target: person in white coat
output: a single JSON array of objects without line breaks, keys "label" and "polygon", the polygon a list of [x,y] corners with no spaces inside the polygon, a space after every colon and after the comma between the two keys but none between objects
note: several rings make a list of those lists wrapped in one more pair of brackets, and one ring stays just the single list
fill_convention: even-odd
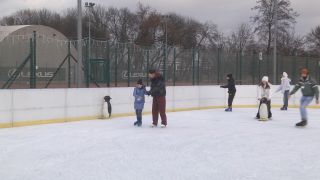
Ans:
[{"label": "person in white coat", "polygon": [[[260,107],[262,103],[266,103],[267,104],[268,112],[268,118],[270,119],[272,117],[271,108],[271,83],[270,85],[268,76],[264,76],[262,79],[262,80],[258,87],[259,87],[258,92],[258,99],[260,102],[259,108],[258,112],[256,116],[257,119],[260,119]],[[266,102],[263,101],[266,99]]]},{"label": "person in white coat", "polygon": [[277,92],[281,91],[283,95],[283,105],[281,109],[281,110],[285,110],[284,111],[288,109],[288,102],[290,89],[290,85],[291,79],[288,78],[288,74],[285,72],[284,71],[281,79],[281,84],[277,90],[276,92]]}]

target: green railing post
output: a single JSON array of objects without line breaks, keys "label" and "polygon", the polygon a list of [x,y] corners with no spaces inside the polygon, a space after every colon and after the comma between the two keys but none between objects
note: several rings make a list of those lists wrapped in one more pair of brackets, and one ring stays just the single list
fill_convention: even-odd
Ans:
[{"label": "green railing post", "polygon": [[253,52],[252,55],[251,59],[252,63],[251,61],[252,66],[252,70],[251,74],[252,78],[252,84],[255,84],[255,68],[256,70],[255,63],[255,57]]},{"label": "green railing post", "polygon": [[128,48],[128,57],[127,72],[127,77],[128,75],[127,79],[128,77],[127,82],[127,86],[130,87],[131,73],[131,69],[130,65],[131,61],[131,43],[130,46]]},{"label": "green railing post", "polygon": [[68,88],[72,87],[71,86],[71,63],[70,60],[71,62],[70,56],[71,58],[71,47],[70,49],[71,45],[71,43],[72,42],[68,41]]},{"label": "green railing post", "polygon": [[201,84],[200,83],[200,51],[198,48],[197,53],[197,85]]},{"label": "green railing post", "polygon": [[192,52],[192,85],[195,85],[195,50],[193,47]]},{"label": "green railing post", "polygon": [[296,56],[294,56],[292,64],[292,70],[291,68],[292,74],[292,84],[295,84],[296,80]]},{"label": "green railing post", "polygon": [[110,58],[111,60],[110,56],[111,58],[110,53],[110,43],[108,39],[107,44],[107,62],[106,73],[107,83],[107,87],[110,87]]},{"label": "green railing post", "polygon": [[32,88],[32,89],[36,88],[36,31],[33,31],[32,49],[32,57],[30,61],[30,88]]},{"label": "green railing post", "polygon": [[173,62],[174,66],[173,77],[173,86],[177,85],[176,84],[176,48],[174,48],[174,57]]},{"label": "green railing post", "polygon": [[242,53],[242,48],[240,51],[240,57],[239,55],[240,60],[239,65],[239,75],[240,85],[242,85],[242,57],[243,59],[242,55],[243,51]]},{"label": "green railing post", "polygon": [[90,65],[90,61],[89,48],[89,44],[88,44],[90,40],[88,38],[86,45],[86,56],[85,60],[86,68],[85,67],[86,71],[86,87],[89,88],[90,86],[90,69],[91,69]]},{"label": "green railing post", "polygon": [[30,65],[29,64],[30,68],[29,66],[30,71],[29,69],[30,73],[29,82],[29,87],[30,89],[33,88],[32,84],[33,84],[32,76],[33,72],[32,74],[33,67],[34,53],[33,47],[34,49],[33,43],[34,45],[34,40],[32,37],[30,40],[30,63],[29,61]]},{"label": "green railing post", "polygon": [[115,45],[115,78],[114,76],[115,80],[115,87],[119,86],[118,85],[118,81],[117,83],[118,79],[118,45]]},{"label": "green railing post", "polygon": [[164,49],[164,55],[163,70],[163,77],[165,81],[166,79],[166,70],[167,56],[168,56],[167,53],[167,44],[166,47]]},{"label": "green railing post", "polygon": [[150,58],[149,54],[150,56],[149,48],[147,51],[147,63],[146,67],[147,65],[146,70],[146,77],[147,87],[149,84],[148,78],[149,68],[149,63],[150,59],[148,58]]},{"label": "green railing post", "polygon": [[217,71],[217,81],[219,85],[220,83],[220,48],[218,48],[217,58],[218,62]]}]

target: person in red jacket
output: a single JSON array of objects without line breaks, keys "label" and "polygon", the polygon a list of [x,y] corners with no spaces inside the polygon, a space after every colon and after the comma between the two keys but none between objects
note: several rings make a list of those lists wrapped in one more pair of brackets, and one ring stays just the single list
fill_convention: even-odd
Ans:
[{"label": "person in red jacket", "polygon": [[160,73],[155,70],[150,70],[148,75],[151,81],[151,86],[150,91],[147,92],[147,94],[152,96],[153,98],[152,112],[153,118],[153,122],[151,126],[152,127],[156,127],[158,124],[158,117],[160,113],[161,119],[161,127],[164,128],[167,126],[166,106],[166,90],[165,81],[163,77]]}]

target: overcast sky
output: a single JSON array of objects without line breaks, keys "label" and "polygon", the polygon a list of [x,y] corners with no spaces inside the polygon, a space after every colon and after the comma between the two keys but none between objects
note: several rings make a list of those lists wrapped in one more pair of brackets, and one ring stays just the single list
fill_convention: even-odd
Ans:
[{"label": "overcast sky", "polygon": [[[191,17],[202,22],[211,21],[215,23],[219,26],[219,30],[223,31],[227,34],[239,24],[243,22],[248,22],[250,18],[255,12],[250,10],[255,4],[256,0],[92,0],[89,2],[93,2],[107,6],[122,7],[127,7],[132,10],[135,10],[139,1],[145,4],[147,4],[161,12],[165,13],[170,12],[175,12],[182,15]],[[76,7],[77,0],[0,0],[0,17],[12,14],[14,12],[20,9],[31,8],[47,8],[61,12],[64,8]],[[292,6],[301,15],[297,20],[296,29],[297,33],[304,35],[310,31],[310,29],[320,24],[320,0],[291,0]],[[84,3],[87,0],[83,0]]]}]

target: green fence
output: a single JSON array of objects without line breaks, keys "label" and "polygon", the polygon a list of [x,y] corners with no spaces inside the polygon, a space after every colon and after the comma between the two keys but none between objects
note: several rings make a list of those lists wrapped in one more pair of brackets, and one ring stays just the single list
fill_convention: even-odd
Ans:
[{"label": "green fence", "polygon": [[[236,80],[237,84],[257,84],[263,76],[267,75],[272,81],[273,77],[273,61],[272,56],[264,55],[260,61],[258,53],[239,53],[229,52],[223,49],[185,49],[177,47],[166,47],[157,46],[147,47],[139,46],[133,43],[122,43],[84,39],[85,40],[79,41],[56,40],[36,33],[21,37],[12,35],[7,37],[0,41],[0,84],[2,88],[53,88],[96,87],[120,87],[135,86],[137,80],[141,78],[148,84],[148,70],[153,69],[157,69],[162,73],[166,80],[167,85],[207,85],[222,84],[226,82],[225,78],[228,73],[232,73]],[[320,71],[320,58],[278,56],[277,67],[277,82],[270,82],[274,84],[279,84],[281,75],[283,71],[287,72],[294,83],[297,82],[300,68],[305,67],[309,68],[313,78],[319,83]],[[76,68],[79,61],[84,65],[79,72],[84,74],[84,79],[82,79],[80,86],[77,82],[80,77]],[[77,56],[77,46],[80,42],[83,52],[81,61]]]}]

